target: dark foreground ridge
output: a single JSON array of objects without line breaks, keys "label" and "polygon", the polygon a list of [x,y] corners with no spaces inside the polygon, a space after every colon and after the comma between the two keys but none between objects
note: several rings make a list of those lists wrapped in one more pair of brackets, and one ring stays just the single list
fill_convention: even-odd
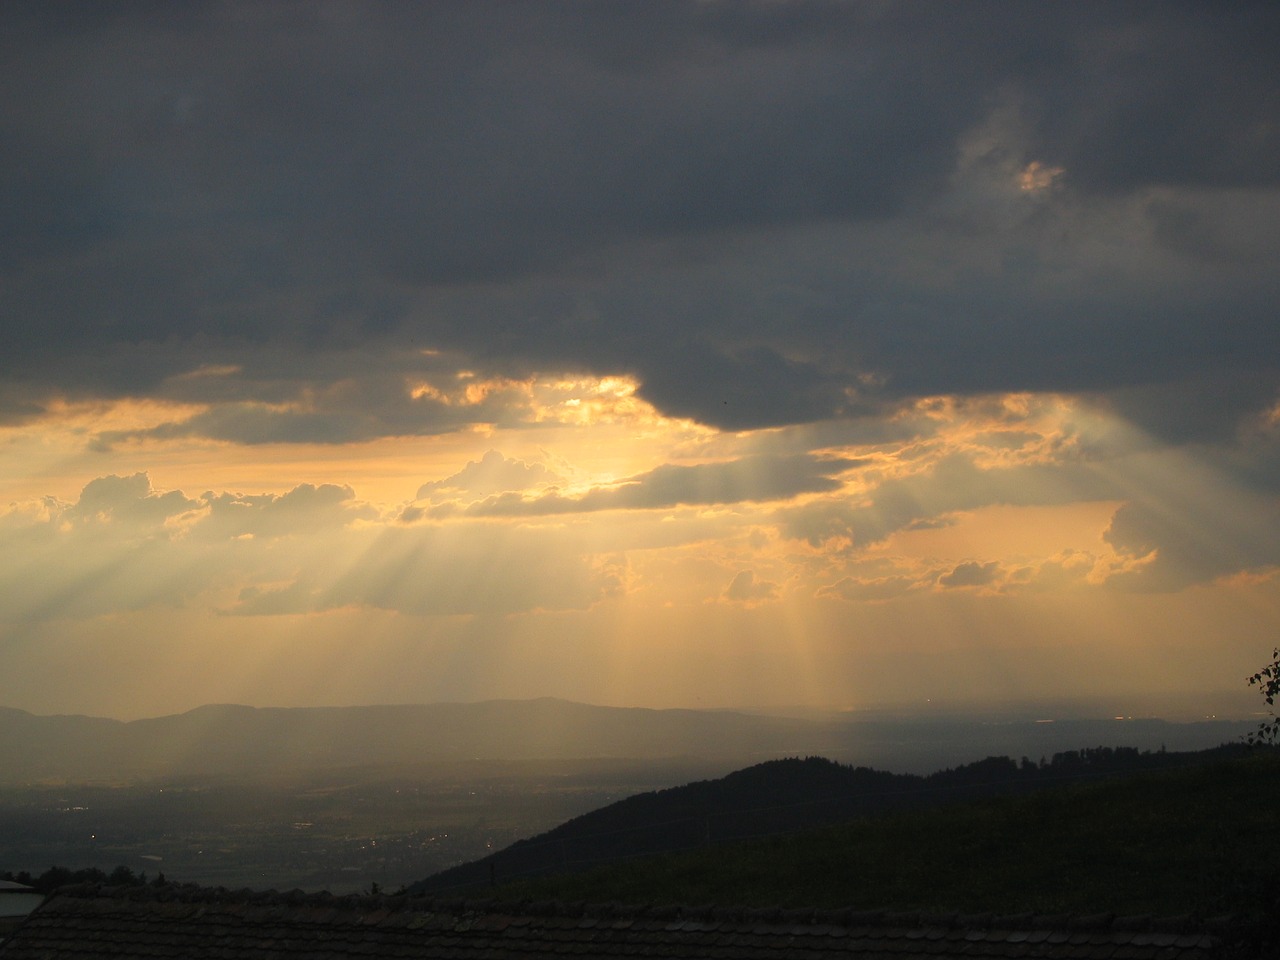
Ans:
[{"label": "dark foreground ridge", "polygon": [[558,902],[512,904],[485,900],[449,900],[239,891],[171,885],[157,887],[80,885],[59,889],[0,947],[0,960],[96,960],[108,957],[183,957],[192,960],[237,957],[337,960],[360,957],[466,960],[563,956],[605,959],[627,957],[706,958],[906,960],[965,958],[1047,958],[1051,960],[1223,960],[1267,955],[1261,927],[1224,918],[1207,922],[1188,917],[933,915],[877,911],[567,904]]},{"label": "dark foreground ridge", "polygon": [[1001,797],[1024,796],[1049,789],[1161,771],[1184,769],[1256,755],[1244,744],[1229,744],[1196,753],[1141,752],[1133,748],[1094,748],[1062,752],[1038,764],[996,756],[923,776],[847,766],[819,757],[770,760],[715,779],[639,794],[577,817],[545,833],[516,843],[481,859],[453,867],[409,885],[408,894],[457,896],[492,885],[551,875],[565,875],[655,854],[701,849],[716,844],[801,832],[875,815],[930,809]]}]

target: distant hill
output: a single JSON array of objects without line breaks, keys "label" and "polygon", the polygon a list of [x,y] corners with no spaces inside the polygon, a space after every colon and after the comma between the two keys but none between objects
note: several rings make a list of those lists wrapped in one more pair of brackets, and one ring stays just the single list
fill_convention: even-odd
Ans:
[{"label": "distant hill", "polygon": [[994,753],[1037,758],[1087,743],[1145,748],[1197,749],[1236,739],[1254,728],[1248,723],[1173,724],[1158,720],[1127,721],[1075,720],[1052,723],[982,723],[951,718],[922,720],[801,719],[734,712],[600,707],[552,699],[418,705],[308,708],[257,708],[229,705],[206,706],[178,715],[128,722],[80,716],[42,716],[0,707],[0,784],[56,780],[77,781],[196,774],[248,775],[388,764],[417,764],[478,758],[498,760],[622,758],[630,759],[701,758],[722,769],[785,756],[821,755],[868,765],[922,773]]},{"label": "distant hill", "polygon": [[544,700],[330,708],[257,708],[229,705],[205,706],[179,715],[126,722],[79,716],[43,717],[0,707],[0,778],[9,783],[42,779],[94,779],[189,774],[237,774],[474,759],[494,760],[688,757],[758,759],[807,745],[834,747],[841,731],[810,721],[723,712],[605,708],[549,699]]},{"label": "distant hill", "polygon": [[575,872],[635,857],[710,846],[728,841],[790,833],[847,821],[870,814],[946,805],[983,797],[1018,795],[1068,783],[1189,765],[1249,753],[1246,747],[1236,744],[1201,753],[1141,752],[1132,748],[1099,748],[1061,752],[1042,764],[996,757],[923,776],[851,767],[818,757],[773,760],[714,779],[637,795],[575,818],[550,831],[473,862],[446,870],[408,887],[412,894],[452,894],[543,874]]}]

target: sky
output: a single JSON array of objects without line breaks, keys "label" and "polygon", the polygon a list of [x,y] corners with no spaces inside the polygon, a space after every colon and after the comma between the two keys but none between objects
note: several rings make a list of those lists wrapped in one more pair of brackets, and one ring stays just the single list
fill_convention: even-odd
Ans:
[{"label": "sky", "polygon": [[1245,714],[1265,706],[1245,682],[1280,640],[1280,7],[1275,4],[655,0],[615,2],[9,2],[0,11],[0,705],[39,712],[151,717],[214,702],[298,706],[554,697],[618,706],[921,710],[1086,700],[1100,711]]}]

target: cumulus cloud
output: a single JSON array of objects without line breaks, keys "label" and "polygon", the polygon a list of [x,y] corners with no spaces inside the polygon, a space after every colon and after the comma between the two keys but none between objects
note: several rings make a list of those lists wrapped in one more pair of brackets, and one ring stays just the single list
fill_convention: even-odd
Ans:
[{"label": "cumulus cloud", "polygon": [[147,473],[139,473],[126,477],[112,475],[93,480],[84,487],[78,500],[61,512],[61,519],[76,524],[107,524],[145,530],[152,533],[160,532],[166,520],[200,508],[200,502],[187,499],[179,490],[161,494],[153,490]]},{"label": "cumulus cloud", "polygon": [[65,617],[83,617],[150,606],[182,604],[203,587],[196,569],[207,554],[199,548],[184,550],[180,527],[170,523],[194,514],[203,506],[178,492],[160,493],[153,490],[146,474],[101,477],[85,485],[77,502],[63,503],[47,498],[35,509],[12,506],[0,520],[0,617],[12,624]]},{"label": "cumulus cloud", "polygon": [[986,586],[995,582],[1000,575],[1001,565],[996,561],[983,562],[975,561],[966,561],[956,565],[950,572],[938,577],[938,584],[947,588],[976,587]]},{"label": "cumulus cloud", "polygon": [[390,525],[346,486],[302,484],[283,494],[205,493],[196,498],[154,490],[145,474],[91,480],[74,504],[50,500],[0,511],[0,609],[9,623],[88,617],[158,606],[179,606],[198,601],[241,615],[304,613],[347,607],[379,608],[417,615],[511,614],[539,610],[582,609],[625,590],[625,559],[600,553],[573,531],[528,529],[517,525],[477,524],[405,528]]},{"label": "cumulus cloud", "polygon": [[469,461],[463,469],[450,477],[422,484],[417,493],[417,500],[439,499],[451,496],[470,496],[478,498],[505,492],[533,490],[558,483],[563,479],[542,464],[506,458],[496,450],[490,450],[478,461]]},{"label": "cumulus cloud", "polygon": [[361,519],[370,520],[378,515],[372,507],[355,500],[354,492],[350,487],[331,484],[303,484],[282,495],[247,495],[224,493],[206,493],[202,499],[209,513],[192,528],[195,535],[227,539],[247,536],[272,538],[299,534],[312,535],[318,532],[341,527]]},{"label": "cumulus cloud", "polygon": [[[1124,561],[1109,563],[1100,563],[1100,558],[1092,554],[1068,549],[1062,553],[1034,563],[1012,566],[1006,572],[1000,590],[1010,593],[1064,591],[1101,583],[1105,577],[1119,567],[1129,566]],[[1098,571],[1096,579],[1092,579],[1096,570]]]},{"label": "cumulus cloud", "polygon": [[757,580],[752,570],[743,570],[736,574],[724,592],[723,597],[730,601],[749,605],[774,599],[778,596],[778,584],[767,580]]}]

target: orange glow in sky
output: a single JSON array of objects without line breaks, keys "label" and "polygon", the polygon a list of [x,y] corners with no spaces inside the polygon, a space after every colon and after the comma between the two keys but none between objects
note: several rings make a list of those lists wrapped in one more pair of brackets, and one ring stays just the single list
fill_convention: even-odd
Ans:
[{"label": "orange glow in sky", "polygon": [[[1142,457],[1113,457],[1101,469],[1079,461],[1078,446],[1128,434],[1123,426],[1062,397],[1018,395],[964,403],[942,396],[898,415],[910,435],[875,443],[831,436],[821,453],[795,453],[801,430],[721,432],[660,416],[626,378],[538,378],[509,392],[517,420],[509,426],[353,444],[240,445],[155,436],[96,446],[96,436],[150,427],[200,411],[126,402],[93,410],[53,406],[42,421],[11,430],[3,454],[11,495],[0,530],[26,552],[9,551],[3,577],[12,624],[24,624],[16,662],[37,652],[68,703],[88,696],[101,712],[134,715],[180,709],[189,699],[308,702],[554,695],[616,703],[843,706],[914,698],[921,682],[945,699],[1013,698],[1021,684],[1045,682],[1056,696],[1112,688],[1189,684],[1202,675],[1202,661],[1153,674],[1140,669],[1149,635],[1144,594],[1118,585],[1155,562],[1146,544],[1117,541],[1112,528],[1155,466]],[[1242,596],[1264,613],[1242,633],[1258,633],[1274,614],[1277,577],[1260,569],[1186,586],[1177,604],[1211,610]],[[89,679],[108,664],[74,653],[80,643],[118,645],[152,677],[143,690],[104,691]],[[972,659],[1007,665],[999,675],[966,669],[953,690],[917,662],[922,655],[939,665]],[[1046,673],[1030,666],[1067,642],[1093,653]],[[1204,618],[1189,613],[1183,621],[1160,616],[1160,627],[1191,644]],[[2,697],[21,705],[33,678],[30,665]],[[1201,469],[1196,484],[1220,483]],[[334,666],[352,657],[357,671]]]},{"label": "orange glow in sky", "polygon": [[113,4],[110,16],[67,18],[57,4],[0,4],[0,500],[0,707],[139,717],[225,700],[276,706],[554,696],[613,705],[808,708],[1109,699],[1109,717],[1145,697],[1232,714],[1259,709],[1246,683],[1280,638],[1280,77],[1267,37],[1280,32],[1280,5],[1042,5],[1013,17],[1002,6],[953,5],[939,18],[912,4],[719,3],[549,4],[253,4],[213,0],[156,18],[148,4]]}]

